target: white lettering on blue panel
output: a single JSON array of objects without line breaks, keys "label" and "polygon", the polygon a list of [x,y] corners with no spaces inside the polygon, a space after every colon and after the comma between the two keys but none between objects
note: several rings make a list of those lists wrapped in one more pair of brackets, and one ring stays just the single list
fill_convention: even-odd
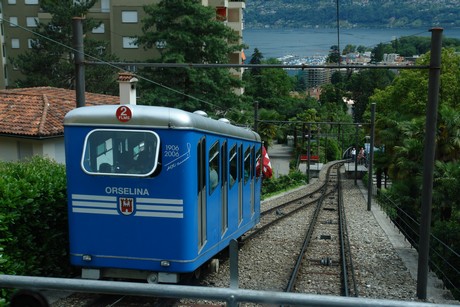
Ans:
[{"label": "white lettering on blue panel", "polygon": [[149,192],[147,188],[141,188],[121,187],[106,187],[105,189],[105,193],[113,195],[113,194],[118,195],[126,195],[145,196],[149,196]]}]

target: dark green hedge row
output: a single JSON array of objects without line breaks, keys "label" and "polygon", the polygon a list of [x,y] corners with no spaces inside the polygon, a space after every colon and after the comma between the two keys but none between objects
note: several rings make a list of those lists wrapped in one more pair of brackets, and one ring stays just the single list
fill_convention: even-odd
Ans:
[{"label": "dark green hedge row", "polygon": [[[0,162],[0,274],[43,276],[70,276],[71,270],[68,259],[68,238],[66,194],[66,179],[64,166],[45,158],[35,157],[30,160],[22,163]],[[2,296],[6,296],[6,291],[2,290]]]},{"label": "dark green hedge row", "polygon": [[288,190],[302,185],[306,185],[308,182],[308,176],[304,174],[299,171],[291,171],[289,175],[284,175],[277,178],[264,179],[262,186],[262,197],[265,198],[283,191],[287,191]]}]

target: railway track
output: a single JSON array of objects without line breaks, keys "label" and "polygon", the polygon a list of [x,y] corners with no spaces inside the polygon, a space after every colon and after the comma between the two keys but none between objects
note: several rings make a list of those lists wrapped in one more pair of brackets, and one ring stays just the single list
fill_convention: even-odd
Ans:
[{"label": "railway track", "polygon": [[261,212],[260,217],[260,221],[258,225],[253,229],[249,231],[242,237],[240,242],[243,244],[247,241],[252,239],[270,227],[283,220],[284,219],[289,217],[299,211],[304,209],[317,203],[319,197],[325,193],[324,190],[327,185],[327,181],[322,183],[312,191],[306,194],[287,201],[269,208]]},{"label": "railway track", "polygon": [[339,165],[335,165],[328,172],[326,179],[326,186],[323,190],[323,194],[319,198],[304,235],[303,242],[299,253],[285,290],[287,292],[294,292],[348,296],[358,296],[347,234],[346,220],[341,195]]}]

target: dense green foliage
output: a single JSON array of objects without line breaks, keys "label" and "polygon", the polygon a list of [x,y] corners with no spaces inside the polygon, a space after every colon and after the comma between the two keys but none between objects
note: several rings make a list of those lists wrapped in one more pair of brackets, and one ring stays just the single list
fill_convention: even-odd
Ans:
[{"label": "dense green foliage", "polygon": [[391,70],[385,69],[382,70],[371,69],[367,70],[361,70],[357,73],[351,75],[349,79],[347,88],[349,89],[351,98],[354,102],[354,121],[358,123],[363,122],[363,115],[368,105],[369,98],[373,93],[375,89],[385,89],[391,83],[394,78],[394,74]]},{"label": "dense green foliage", "polygon": [[[48,86],[63,88],[75,88],[75,66],[73,58],[73,45],[72,18],[76,16],[84,16],[97,0],[80,1],[66,0],[61,1],[47,0],[41,0],[40,8],[51,14],[51,21],[45,24],[40,22],[35,30],[36,38],[29,51],[19,55],[13,59],[14,65],[18,67],[24,77],[16,83],[17,87],[25,87]],[[86,90],[90,92],[113,94],[118,92],[116,81],[117,76],[114,70],[108,66],[96,65],[98,66],[87,66],[85,72]],[[106,61],[116,61],[116,57],[107,52],[109,48],[109,42],[97,41],[84,37],[84,51],[87,55],[87,59],[92,56],[89,60],[100,59]],[[86,19],[83,25],[83,33],[86,33],[98,25],[94,20]]]},{"label": "dense green foliage", "polygon": [[397,1],[391,0],[369,1],[364,0],[354,1],[349,0],[331,1],[327,0],[315,1],[291,0],[252,0],[247,2],[245,13],[246,24],[247,28],[261,28],[265,27],[282,28],[327,27],[336,27],[337,19],[337,4],[339,4],[339,18],[341,27],[420,27],[445,26],[458,27],[460,23],[460,0],[434,1],[427,0],[413,1]]},{"label": "dense green foliage", "polygon": [[[68,240],[65,167],[45,158],[35,157],[29,161],[21,163],[4,162],[0,163],[0,218],[0,274],[43,276],[68,276],[71,272],[68,260]],[[6,295],[7,291],[3,290],[0,297]]]},{"label": "dense green foliage", "polygon": [[294,171],[287,175],[281,176],[277,178],[264,179],[262,186],[262,198],[265,199],[271,196],[279,193],[285,191],[304,185],[308,183],[308,176],[298,171]]},{"label": "dense green foliage", "polygon": [[[143,21],[143,34],[137,38],[137,42],[152,52],[151,62],[168,63],[209,63],[226,64],[230,53],[241,50],[243,46],[238,43],[239,37],[234,31],[223,23],[215,19],[215,9],[203,6],[199,0],[167,0],[154,4],[145,6],[146,17]],[[212,114],[225,115],[231,109],[239,110],[241,103],[240,98],[232,90],[241,87],[241,83],[239,79],[231,75],[230,70],[223,68],[208,68],[204,69],[186,68],[178,68],[162,69],[146,68],[140,71],[144,77],[139,85],[142,93],[141,104],[160,105],[180,108],[190,111],[203,110]]]},{"label": "dense green foliage", "polygon": [[[243,97],[244,101],[257,102],[259,109],[259,118],[258,131],[264,143],[270,145],[272,141],[276,139],[280,142],[286,142],[287,135],[293,136],[295,145],[306,149],[305,134],[312,134],[314,138],[329,139],[328,144],[334,139],[339,139],[339,131],[342,138],[340,147],[344,147],[352,146],[354,133],[350,125],[319,124],[313,124],[319,122],[332,122],[351,123],[352,119],[347,113],[347,107],[343,100],[346,95],[346,89],[329,85],[324,86],[319,100],[306,94],[299,84],[303,80],[297,76],[290,76],[287,71],[280,68],[259,68],[255,67],[244,71],[243,80],[246,89]],[[281,64],[278,60],[272,58],[264,60],[263,53],[256,48],[251,57],[251,64]],[[319,147],[315,147],[313,153],[319,152],[322,157],[341,156],[324,149],[326,141],[321,141]],[[306,123],[310,123],[311,133],[307,133]],[[339,147],[338,143],[334,147]]]},{"label": "dense green foliage", "polygon": [[[385,53],[395,53],[401,56],[406,57],[412,57],[412,56],[424,54],[430,51],[431,45],[431,37],[406,36],[408,37],[402,37],[394,40],[390,43],[381,43],[372,49],[372,62],[376,63],[382,61]],[[453,48],[457,51],[460,51],[460,39],[452,38],[443,38],[442,43],[442,48]]]},{"label": "dense green foliage", "polygon": [[[377,90],[370,100],[376,103],[377,107],[376,134],[376,143],[378,147],[384,145],[385,150],[376,162],[378,168],[387,170],[393,182],[392,188],[387,192],[396,203],[415,220],[420,221],[421,192],[423,169],[423,157],[425,129],[426,106],[428,99],[428,72],[421,70],[403,70],[396,78],[392,84],[383,90]],[[432,233],[458,254],[460,253],[460,197],[457,192],[460,188],[460,183],[458,179],[460,175],[460,121],[458,115],[460,111],[460,56],[451,49],[443,49],[442,54],[441,80],[436,137],[436,158],[433,186],[432,219]],[[424,54],[417,64],[429,65],[429,54]],[[453,264],[460,262],[458,257],[452,256],[449,261]],[[458,276],[452,276],[457,288],[460,286]],[[438,261],[437,257],[433,255],[431,260]],[[434,248],[438,248],[438,243],[434,241]],[[449,229],[448,236],[445,229]]]}]

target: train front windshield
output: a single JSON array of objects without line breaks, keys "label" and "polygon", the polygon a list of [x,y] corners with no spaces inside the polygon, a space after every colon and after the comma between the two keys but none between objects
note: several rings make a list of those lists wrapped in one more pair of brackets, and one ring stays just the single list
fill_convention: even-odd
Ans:
[{"label": "train front windshield", "polygon": [[159,148],[159,137],[155,132],[143,130],[127,130],[105,129],[98,129],[90,132],[86,137],[84,147],[82,159],[82,167],[85,172],[89,174],[100,175],[139,176],[148,176],[155,172],[158,164]]}]

